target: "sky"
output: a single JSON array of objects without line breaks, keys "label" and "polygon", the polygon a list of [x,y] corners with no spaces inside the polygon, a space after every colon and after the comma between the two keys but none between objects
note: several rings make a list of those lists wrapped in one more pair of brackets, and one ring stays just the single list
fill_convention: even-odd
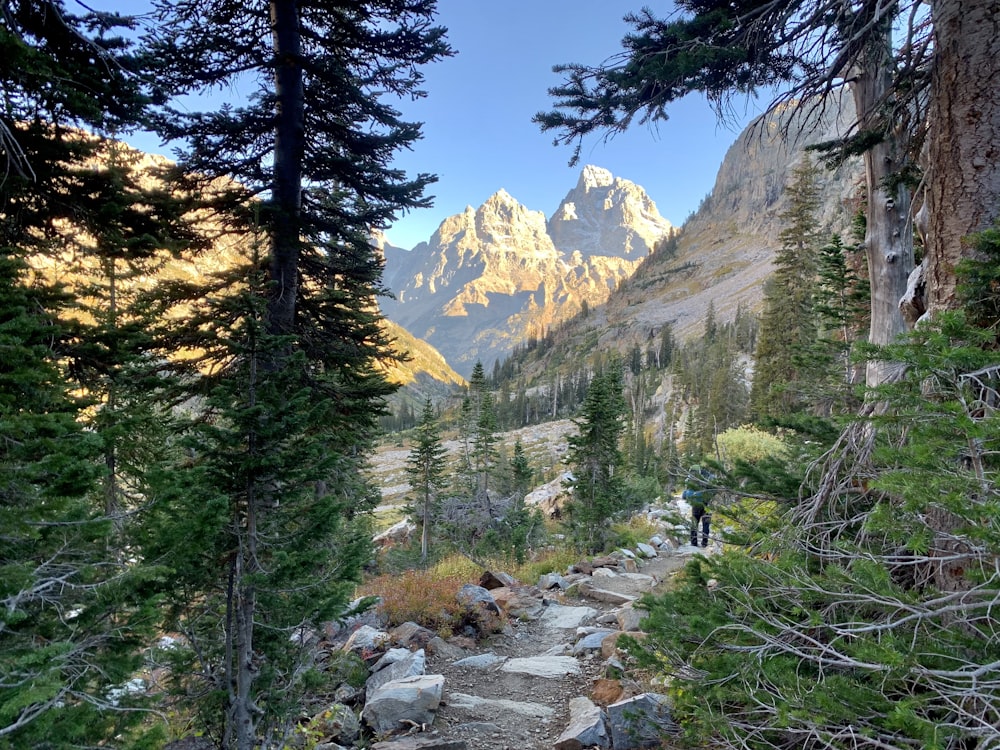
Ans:
[{"label": "sky", "polygon": [[[572,146],[553,146],[554,133],[543,133],[531,120],[534,114],[554,106],[547,90],[563,81],[551,68],[558,63],[600,64],[621,50],[621,39],[630,29],[622,17],[646,4],[665,17],[673,6],[664,0],[501,0],[438,0],[438,24],[446,27],[454,56],[424,67],[426,98],[396,102],[404,120],[422,122],[423,137],[408,151],[401,151],[394,165],[410,174],[433,173],[440,179],[426,191],[435,201],[432,208],[413,211],[399,218],[386,232],[390,244],[409,249],[429,238],[445,218],[481,204],[501,188],[529,209],[552,215],[565,195],[575,186],[583,165],[593,164],[644,187],[664,217],[678,227],[710,191],[725,153],[738,136],[738,129],[760,110],[754,101],[736,113],[743,118],[737,126],[719,124],[705,99],[696,93],[670,106],[668,120],[652,125],[638,125],[608,140],[594,133],[584,141],[579,164],[571,169]],[[170,153],[146,134],[128,138],[138,149]],[[148,0],[96,3],[130,12],[147,10]]]},{"label": "sky", "polygon": [[[501,187],[528,208],[552,215],[567,192],[575,186],[583,164],[593,164],[644,187],[664,217],[679,226],[711,190],[725,152],[738,136],[738,130],[719,124],[704,97],[692,95],[671,106],[668,119],[654,126],[637,125],[607,141],[594,134],[584,142],[578,167],[568,167],[572,146],[552,146],[554,132],[544,133],[530,120],[536,112],[553,108],[546,90],[563,80],[551,70],[557,63],[599,64],[621,50],[620,40],[630,29],[622,19],[627,12],[648,5],[663,16],[670,12],[668,2],[596,0],[439,0],[439,23],[449,29],[448,38],[457,55],[425,67],[427,98],[398,105],[407,119],[424,122],[424,137],[396,163],[410,173],[431,172],[440,178],[427,192],[435,197],[434,208],[415,211],[401,218],[386,232],[390,243],[409,249],[430,237],[444,218],[463,211],[468,204],[477,207]],[[748,110],[744,123],[757,112]]]}]

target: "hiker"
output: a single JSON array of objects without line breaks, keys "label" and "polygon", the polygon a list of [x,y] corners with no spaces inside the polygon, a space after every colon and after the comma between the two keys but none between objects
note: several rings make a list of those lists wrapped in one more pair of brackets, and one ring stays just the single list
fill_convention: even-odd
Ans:
[{"label": "hiker", "polygon": [[711,515],[707,510],[708,492],[705,488],[704,482],[710,475],[697,464],[690,468],[685,488],[681,497],[691,505],[692,520],[691,531],[691,546],[698,546],[698,528],[700,523],[702,532],[701,541],[701,547],[707,547],[709,538]]}]

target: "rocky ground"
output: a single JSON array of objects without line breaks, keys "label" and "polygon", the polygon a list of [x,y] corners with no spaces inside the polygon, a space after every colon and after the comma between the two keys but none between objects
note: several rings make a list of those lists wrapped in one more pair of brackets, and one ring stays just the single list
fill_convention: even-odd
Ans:
[{"label": "rocky ground", "polygon": [[[492,655],[498,660],[471,661],[467,658],[430,657],[427,670],[445,675],[446,694],[433,726],[443,735],[464,739],[471,750],[551,750],[570,722],[569,700],[582,695],[599,704],[620,696],[612,683],[598,683],[606,676],[607,662],[599,649],[581,649],[577,655],[572,654],[580,632],[597,628],[620,629],[617,617],[623,606],[581,593],[546,597],[547,605],[537,620],[511,619],[504,632],[479,645],[474,653]],[[600,590],[635,597],[652,590],[685,564],[689,555],[675,554],[642,562],[639,574],[651,579],[623,575],[600,577]],[[621,686],[625,694],[641,692],[642,686],[625,678]],[[546,661],[540,658],[554,656],[565,661]],[[595,687],[605,689],[603,695],[594,695]]]},{"label": "rocky ground", "polygon": [[444,686],[440,704],[435,708],[431,722],[413,722],[407,735],[384,736],[372,750],[576,750],[600,746],[620,749],[640,746],[613,742],[610,728],[606,744],[591,743],[581,723],[580,708],[589,706],[591,714],[602,709],[607,719],[607,706],[654,689],[633,673],[621,679],[608,679],[610,668],[621,655],[614,650],[615,633],[640,631],[640,612],[631,603],[644,593],[656,591],[696,552],[714,551],[666,545],[657,556],[647,559],[606,558],[590,561],[601,567],[568,575],[550,589],[548,580],[535,587],[518,583],[490,590],[506,617],[503,630],[476,643],[460,638],[428,645],[424,674],[443,676]]}]

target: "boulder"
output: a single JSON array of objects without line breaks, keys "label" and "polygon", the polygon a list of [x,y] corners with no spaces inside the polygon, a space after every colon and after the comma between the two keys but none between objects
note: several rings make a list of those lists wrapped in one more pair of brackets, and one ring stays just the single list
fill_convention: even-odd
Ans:
[{"label": "boulder", "polygon": [[524,586],[514,588],[506,587],[489,591],[495,602],[509,617],[520,620],[534,620],[543,614],[546,605],[537,588]]},{"label": "boulder", "polygon": [[309,723],[309,734],[315,732],[325,739],[335,743],[351,745],[360,735],[361,731],[360,722],[356,714],[346,705],[339,703],[335,703],[312,718]]},{"label": "boulder", "polygon": [[467,743],[463,740],[452,740],[441,737],[436,732],[432,733],[403,737],[377,742],[372,746],[372,750],[468,750]]},{"label": "boulder", "polygon": [[398,646],[411,650],[427,647],[428,643],[436,637],[436,633],[412,621],[407,621],[389,631],[390,641]]},{"label": "boulder", "polygon": [[368,655],[382,650],[391,640],[389,634],[382,630],[366,625],[361,625],[351,634],[342,648],[344,650]]},{"label": "boulder", "polygon": [[633,603],[629,602],[618,609],[616,613],[616,619],[619,629],[626,631],[636,631],[640,629],[641,622],[648,616],[648,612],[643,610],[636,609]]},{"label": "boulder", "polygon": [[557,604],[549,604],[542,612],[538,619],[548,627],[560,629],[574,629],[591,620],[597,615],[598,611],[594,608],[586,606],[569,606]]},{"label": "boulder", "polygon": [[408,544],[413,534],[416,530],[416,524],[407,517],[385,530],[376,535],[372,539],[374,545],[382,549],[387,549],[398,546],[404,546]]},{"label": "boulder", "polygon": [[[403,649],[396,649],[395,652],[404,651],[404,656],[386,664],[379,670],[370,675],[366,683],[366,694],[371,696],[373,692],[386,683],[424,674],[426,662],[425,651],[421,649],[415,652],[410,652]],[[385,660],[384,656],[379,663]]]},{"label": "boulder", "polygon": [[452,666],[460,666],[475,669],[484,670],[504,661],[507,657],[500,656],[491,652],[487,652],[480,654],[466,657],[454,662]]},{"label": "boulder", "polygon": [[508,574],[501,571],[496,572],[492,571],[486,571],[481,575],[479,585],[488,590],[491,590],[504,587],[512,587],[516,585],[516,580]]},{"label": "boulder", "polygon": [[466,584],[461,587],[456,596],[460,604],[471,610],[478,608],[482,608],[500,615],[500,608],[488,589],[474,584]]},{"label": "boulder", "polygon": [[362,712],[362,720],[378,734],[383,734],[400,730],[413,725],[425,726],[432,723],[442,698],[444,687],[444,676],[439,675],[419,675],[388,682],[380,686],[369,695]]},{"label": "boulder", "polygon": [[586,635],[575,643],[573,647],[573,655],[579,655],[591,651],[597,651],[601,649],[604,640],[607,636],[618,633],[616,631],[601,629]]},{"label": "boulder", "polygon": [[616,631],[604,637],[600,647],[601,655],[605,660],[613,659],[618,653],[618,642],[622,635],[627,635],[633,639],[638,641],[644,639],[647,634],[639,631],[626,632]]},{"label": "boulder", "polygon": [[568,726],[556,741],[554,745],[555,750],[582,750],[586,748],[610,748],[609,735],[601,709],[586,697],[577,697],[569,701],[570,718]]},{"label": "boulder", "polygon": [[635,601],[637,597],[632,595],[622,594],[604,589],[599,588],[590,583],[581,582],[578,586],[580,594],[596,601],[601,601],[615,605],[620,605]]},{"label": "boulder", "polygon": [[555,572],[540,575],[537,587],[542,590],[550,590],[557,587],[561,590],[566,590],[570,584],[561,574]]},{"label": "boulder", "polygon": [[468,711],[481,716],[494,717],[498,715],[511,713],[533,719],[544,720],[552,718],[555,714],[555,710],[543,704],[502,699],[488,698],[462,693],[449,693],[447,702],[449,706]]},{"label": "boulder", "polygon": [[590,696],[592,701],[597,704],[602,706],[606,706],[621,700],[624,694],[624,689],[621,681],[617,679],[603,678],[599,678],[594,681]]},{"label": "boulder", "polygon": [[640,542],[637,545],[637,550],[640,556],[644,558],[654,558],[658,556],[655,547],[650,544]]}]

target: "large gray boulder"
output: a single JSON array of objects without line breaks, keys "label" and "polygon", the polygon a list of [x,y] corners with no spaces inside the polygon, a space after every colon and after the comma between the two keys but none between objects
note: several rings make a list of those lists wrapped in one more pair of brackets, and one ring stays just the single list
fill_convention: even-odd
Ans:
[{"label": "large gray boulder", "polygon": [[378,734],[382,734],[411,727],[415,725],[423,727],[432,723],[443,696],[444,684],[444,675],[419,675],[388,682],[377,688],[368,698],[362,712],[362,720]]},{"label": "large gray boulder", "polygon": [[[406,678],[425,674],[426,657],[423,649],[413,652],[406,651],[403,655],[399,656],[397,652],[405,650],[399,649],[394,649],[385,655],[375,666],[383,665],[370,675],[366,683],[366,694],[370,695],[380,687],[386,683]],[[398,658],[386,659],[391,654]]]}]

